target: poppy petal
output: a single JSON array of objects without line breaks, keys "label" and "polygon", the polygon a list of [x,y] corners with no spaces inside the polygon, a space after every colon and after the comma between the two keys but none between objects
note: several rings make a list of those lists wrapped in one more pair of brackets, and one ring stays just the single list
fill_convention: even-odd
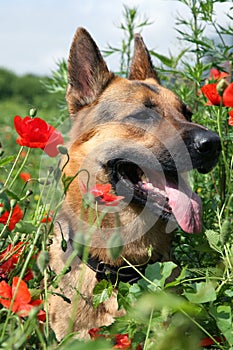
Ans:
[{"label": "poppy petal", "polygon": [[223,98],[224,106],[229,107],[233,107],[233,83],[232,83],[224,90],[223,94]]},{"label": "poppy petal", "polygon": [[[27,304],[30,303],[31,299],[31,296],[26,283],[22,280],[19,279],[19,277],[15,277],[13,278],[12,287],[12,297],[16,292],[15,301],[15,302],[19,304],[19,305],[23,304]],[[20,280],[20,282],[18,281]],[[18,284],[19,282],[19,286]],[[17,287],[18,285],[18,289]]]},{"label": "poppy petal", "polygon": [[1,281],[0,284],[0,302],[4,307],[9,308],[11,303],[12,295],[12,289],[5,281]]},{"label": "poppy petal", "polygon": [[202,92],[213,105],[220,105],[221,99],[222,98],[218,95],[216,87],[217,87],[217,84],[205,84],[201,89]]},{"label": "poppy petal", "polygon": [[229,116],[230,116],[228,120],[228,124],[231,126],[233,126],[233,110],[232,110],[230,111],[229,112]]},{"label": "poppy petal", "polygon": [[103,193],[101,194],[108,193],[111,189],[112,188],[111,184],[96,184],[96,186],[94,187],[96,191],[99,191]]},{"label": "poppy petal", "polygon": [[229,74],[225,72],[221,72],[217,69],[215,68],[211,68],[210,73],[210,79],[218,80],[222,80],[221,79],[229,76]]}]

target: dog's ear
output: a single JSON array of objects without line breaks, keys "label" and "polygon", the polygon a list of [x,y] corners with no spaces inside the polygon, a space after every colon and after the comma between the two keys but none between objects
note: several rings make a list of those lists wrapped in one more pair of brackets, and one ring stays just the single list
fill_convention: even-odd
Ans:
[{"label": "dog's ear", "polygon": [[74,37],[71,47],[68,62],[68,85],[66,98],[68,103],[70,114],[74,114],[81,106],[89,104],[96,100],[96,99],[112,77],[115,76],[108,69],[106,64],[96,44],[88,32],[83,28],[78,28]]},{"label": "dog's ear", "polygon": [[159,83],[160,83],[159,79],[155,70],[153,66],[149,52],[140,34],[135,34],[134,39],[134,52],[130,69],[129,75],[129,79],[132,80],[144,80],[148,78],[153,78]]}]

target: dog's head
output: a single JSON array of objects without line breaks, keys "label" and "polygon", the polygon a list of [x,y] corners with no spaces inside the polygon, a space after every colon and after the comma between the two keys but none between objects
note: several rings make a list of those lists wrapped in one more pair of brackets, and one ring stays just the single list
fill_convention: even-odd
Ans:
[{"label": "dog's head", "polygon": [[[201,200],[191,189],[184,179],[184,173],[195,168],[202,173],[206,173],[211,170],[216,163],[221,149],[218,135],[199,125],[191,122],[192,113],[186,105],[172,92],[161,85],[152,64],[149,53],[140,35],[135,35],[134,53],[128,79],[117,76],[109,71],[95,43],[86,30],[81,28],[76,33],[71,47],[68,65],[68,72],[69,84],[67,91],[67,101],[70,114],[74,122],[71,132],[71,141],[69,150],[70,160],[64,171],[72,176],[81,168],[86,168],[90,174],[91,184],[100,183],[111,183],[113,188],[117,195],[124,196],[124,204],[119,213],[123,221],[129,221],[129,215],[135,219],[143,212],[147,213],[144,219],[150,217],[150,227],[154,225],[167,226],[167,231],[174,229],[172,223],[177,222],[185,232],[198,232],[201,228]],[[73,183],[67,195],[67,200],[73,211],[77,213],[79,204],[77,184]]]}]

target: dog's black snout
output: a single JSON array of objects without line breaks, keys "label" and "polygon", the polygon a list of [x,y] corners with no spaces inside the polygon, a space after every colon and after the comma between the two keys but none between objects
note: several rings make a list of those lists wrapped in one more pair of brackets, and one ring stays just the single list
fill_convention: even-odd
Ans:
[{"label": "dog's black snout", "polygon": [[213,155],[218,156],[221,150],[221,144],[220,139],[218,135],[210,131],[206,131],[208,132],[199,132],[195,135],[194,142],[194,146],[198,153],[199,152],[201,155],[206,156],[211,156],[209,157],[215,156]]},{"label": "dog's black snout", "polygon": [[194,155],[192,151],[190,155],[193,155],[192,159],[194,167],[198,169],[198,171],[202,173],[206,173],[210,171],[216,164],[218,160],[221,149],[221,144],[219,136],[215,133],[206,129],[202,128],[194,131],[193,138]]}]

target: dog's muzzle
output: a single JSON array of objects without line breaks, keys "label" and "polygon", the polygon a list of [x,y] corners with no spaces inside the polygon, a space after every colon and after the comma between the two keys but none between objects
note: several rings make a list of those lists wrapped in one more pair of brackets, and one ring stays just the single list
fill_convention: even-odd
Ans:
[{"label": "dog's muzzle", "polygon": [[215,133],[209,130],[203,129],[199,129],[194,131],[192,136],[194,141],[187,147],[189,151],[192,162],[194,168],[196,168],[199,172],[204,174],[209,172],[216,164],[218,160],[221,150],[221,144],[219,136]]}]

